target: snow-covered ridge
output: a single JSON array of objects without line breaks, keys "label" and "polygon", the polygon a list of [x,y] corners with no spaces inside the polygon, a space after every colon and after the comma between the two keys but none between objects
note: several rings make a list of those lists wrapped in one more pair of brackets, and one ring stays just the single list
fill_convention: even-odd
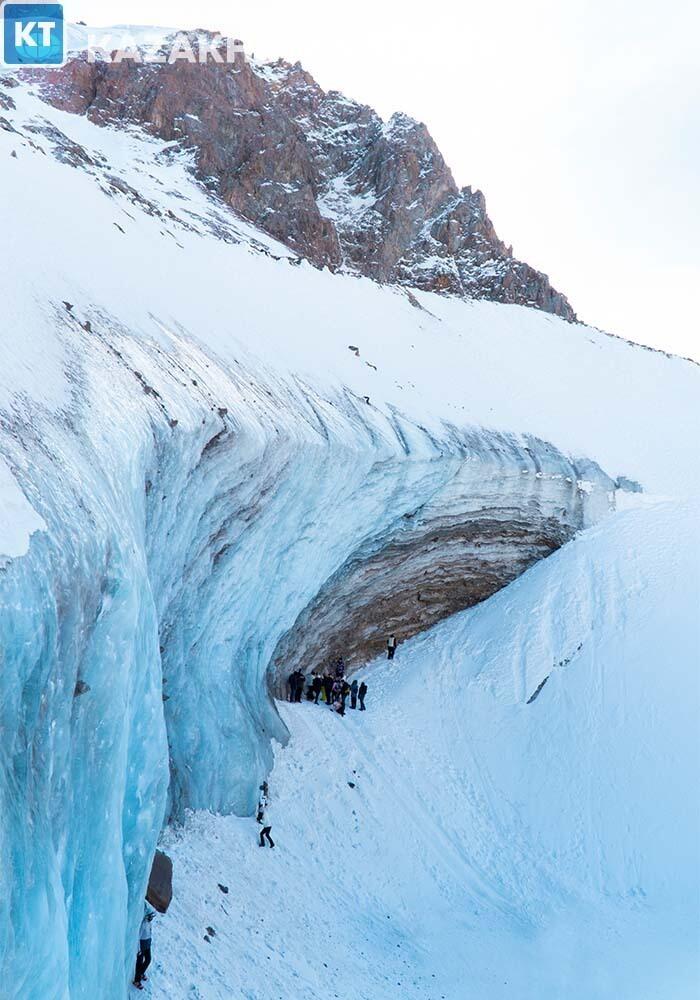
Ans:
[{"label": "snow-covered ridge", "polygon": [[[146,53],[157,53],[169,39],[174,39],[180,34],[186,36],[187,32],[180,32],[176,27],[152,26],[126,23],[102,26],[95,26],[71,22],[67,27],[67,51],[74,54],[86,52],[91,48],[97,50],[101,47],[107,48],[107,41],[111,46],[107,51],[124,50],[133,45]],[[99,57],[99,51],[95,51],[95,57]]]},{"label": "snow-covered ridge", "polygon": [[281,638],[357,553],[375,553],[404,530],[404,515],[423,510],[425,535],[435,523],[459,521],[477,498],[531,527],[551,519],[566,536],[607,513],[618,476],[639,481],[647,491],[679,496],[697,493],[699,473],[680,428],[698,415],[699,369],[528,309],[445,299],[317,270],[241,221],[192,179],[179,148],[135,131],[100,127],[45,105],[28,85],[4,82],[0,138],[4,231],[12,234],[12,268],[0,273],[4,325],[0,339],[0,455],[37,517],[27,551],[0,567],[0,807],[0,863],[14,878],[0,900],[3,968],[21,1000],[93,997],[97,981],[108,999],[124,996],[149,859],[165,817],[189,806],[244,813],[251,808],[254,785],[271,764],[270,738],[286,736],[267,691],[267,669]]},{"label": "snow-covered ridge", "polygon": [[[135,338],[159,338],[160,323],[187,331],[228,363],[244,352],[277,373],[301,373],[325,393],[345,386],[380,409],[393,407],[427,428],[483,426],[508,433],[523,431],[550,442],[568,456],[594,458],[612,478],[623,474],[653,492],[700,492],[700,476],[680,435],[669,429],[687,425],[697,411],[698,367],[677,358],[662,356],[584,326],[571,326],[524,308],[460,301],[415,291],[409,299],[403,291],[317,271],[232,214],[188,175],[186,157],[175,146],[134,131],[95,127],[87,119],[50,108],[26,85],[4,76],[3,177],[7,192],[2,213],[15,240],[16,268],[2,277],[7,329],[2,348],[14,356],[0,373],[0,400],[7,402],[17,392],[36,394],[39,359],[53,379],[40,387],[44,400],[52,406],[62,398],[60,350],[47,326],[47,309],[68,300],[87,318],[92,303],[118,317]],[[39,267],[44,277],[39,291],[33,277]],[[36,262],[32,272],[19,267],[23,260]],[[275,261],[274,257],[286,258],[297,267]]]},{"label": "snow-covered ridge", "polygon": [[81,26],[71,33],[71,53],[65,68],[38,72],[47,101],[102,124],[139,126],[192,152],[194,170],[234,211],[318,266],[357,273],[382,281],[460,296],[523,304],[574,320],[576,316],[566,297],[551,287],[548,276],[513,257],[512,249],[500,240],[487,214],[483,195],[468,188],[459,191],[448,167],[425,125],[397,112],[387,123],[371,109],[333,91],[325,92],[299,63],[264,63],[246,57],[239,41],[202,30],[179,32],[122,25],[96,31]]}]

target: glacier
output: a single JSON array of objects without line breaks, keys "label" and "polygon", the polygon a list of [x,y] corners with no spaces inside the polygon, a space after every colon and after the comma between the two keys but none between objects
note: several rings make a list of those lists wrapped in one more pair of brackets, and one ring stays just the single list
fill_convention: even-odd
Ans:
[{"label": "glacier", "polygon": [[[428,574],[429,609],[414,624],[417,631],[493,592],[581,531],[605,530],[634,480],[650,495],[686,500],[700,493],[698,467],[682,429],[698,410],[698,367],[522,307],[459,301],[315,269],[236,218],[195,182],[177,148],[139,133],[103,128],[45,105],[32,82],[2,76],[3,226],[12,236],[12,266],[0,271],[0,475],[0,646],[1,776],[0,856],[6,884],[0,904],[0,951],[4,980],[21,1000],[57,1000],[125,997],[150,861],[165,822],[184,820],[192,809],[245,816],[253,809],[256,786],[273,765],[273,742],[285,744],[290,733],[271,696],[280,667],[296,656],[322,657],[344,627],[368,629],[358,646],[358,664],[384,622],[374,609],[386,591],[395,595],[392,614],[404,620],[419,579]],[[472,522],[470,588],[455,597],[464,525]],[[518,682],[518,698],[529,700],[545,677],[529,660]],[[559,676],[554,674],[531,707],[540,712]],[[569,655],[571,643],[557,642],[541,662]],[[568,545],[540,565],[543,571],[570,550]],[[507,603],[510,587],[489,600]]]},{"label": "glacier", "polygon": [[[564,538],[609,500],[610,481],[601,472],[586,491],[577,486],[575,466],[549,448],[486,432],[460,440],[453,430],[442,440],[403,419],[374,415],[362,400],[314,398],[310,391],[255,383],[243,368],[227,374],[193,346],[131,343],[126,335],[108,340],[77,325],[62,339],[70,385],[81,387],[64,409],[48,414],[26,404],[7,420],[6,458],[46,527],[33,535],[26,558],[11,561],[2,575],[3,723],[6,780],[4,837],[11,871],[30,865],[5,901],[4,923],[20,941],[45,921],[41,978],[21,972],[22,951],[14,947],[20,996],[50,996],[48,982],[65,981],[69,997],[88,996],[97,975],[107,995],[120,995],[152,850],[164,820],[193,807],[246,814],[254,805],[257,785],[272,763],[270,738],[284,741],[287,735],[267,694],[266,674],[274,649],[321,587],[352,555],[375,548],[403,526],[403,512],[424,505],[424,525],[438,522],[479,479],[487,479],[500,505],[522,506],[521,521],[560,520]],[[515,485],[498,468],[515,464]],[[116,956],[111,970],[104,970],[103,950]],[[94,903],[105,892],[112,901],[106,910]],[[374,574],[378,596],[387,581]],[[481,511],[488,510],[482,490],[477,495]]]}]

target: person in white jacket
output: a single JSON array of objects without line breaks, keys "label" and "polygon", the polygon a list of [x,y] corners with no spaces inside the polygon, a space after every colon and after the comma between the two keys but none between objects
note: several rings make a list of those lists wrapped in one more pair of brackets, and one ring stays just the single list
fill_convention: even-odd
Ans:
[{"label": "person in white jacket", "polygon": [[265,837],[271,849],[275,846],[274,842],[271,837],[271,823],[269,813],[269,790],[266,780],[260,787],[261,794],[259,799],[257,811],[257,821],[261,826],[259,846],[265,847]]},{"label": "person in white jacket", "polygon": [[142,991],[143,988],[143,981],[147,978],[145,973],[151,962],[151,946],[152,932],[151,923],[155,916],[155,911],[151,910],[146,903],[144,909],[144,915],[141,923],[139,935],[139,950],[137,956],[135,975],[133,983],[135,987]]}]

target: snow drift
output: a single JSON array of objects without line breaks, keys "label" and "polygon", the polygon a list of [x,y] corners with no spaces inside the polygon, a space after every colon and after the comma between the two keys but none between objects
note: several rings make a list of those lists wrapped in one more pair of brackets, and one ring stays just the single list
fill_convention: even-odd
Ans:
[{"label": "snow drift", "polygon": [[[374,615],[368,648],[382,629],[381,596],[385,585],[413,594],[417,575],[430,571],[434,613],[416,622],[423,628],[455,608],[438,583],[442,570],[451,588],[460,573],[454,546],[423,542],[485,510],[499,554],[472,555],[472,597],[483,597],[611,510],[619,486],[638,481],[646,491],[679,497],[697,495],[699,471],[683,429],[697,411],[698,367],[520,307],[456,301],[318,271],[234,216],[193,180],[179,147],[127,130],[104,129],[43,104],[28,83],[1,78],[2,223],[12,240],[12,264],[0,274],[3,327],[0,345],[0,494],[4,503],[0,543],[1,769],[0,858],[8,883],[0,899],[0,950],[5,981],[21,1000],[95,997],[124,997],[150,862],[165,818],[191,808],[247,814],[259,779],[272,764],[271,738],[285,742],[288,733],[267,692],[270,663],[293,628],[306,649],[317,635],[331,636],[349,610],[363,566],[376,568],[374,588],[363,585],[362,618]],[[529,666],[517,696],[532,695],[543,678]],[[405,579],[397,559],[380,561],[392,545],[408,558]],[[554,685],[552,678],[531,707],[539,713]],[[408,598],[391,612],[406,617]]]}]

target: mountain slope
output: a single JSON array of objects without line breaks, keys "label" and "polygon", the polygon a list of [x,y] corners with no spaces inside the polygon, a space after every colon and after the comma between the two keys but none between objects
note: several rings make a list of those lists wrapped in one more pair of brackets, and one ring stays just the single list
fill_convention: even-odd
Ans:
[{"label": "mountain slope", "polygon": [[[154,64],[143,60],[159,47],[136,38],[135,56],[115,64],[89,61],[77,51],[64,69],[39,74],[45,96],[59,107],[83,115],[103,125],[135,124],[192,152],[197,175],[213,188],[237,213],[318,266],[349,270],[378,280],[470,297],[525,304],[575,321],[575,313],[566,298],[551,287],[548,277],[513,257],[512,251],[498,237],[486,211],[483,194],[468,187],[460,190],[425,125],[397,113],[386,123],[371,109],[332,91],[326,94],[299,64],[259,64],[240,53],[234,65],[189,63]],[[192,32],[179,37],[195,53],[212,44],[213,35]]]}]

